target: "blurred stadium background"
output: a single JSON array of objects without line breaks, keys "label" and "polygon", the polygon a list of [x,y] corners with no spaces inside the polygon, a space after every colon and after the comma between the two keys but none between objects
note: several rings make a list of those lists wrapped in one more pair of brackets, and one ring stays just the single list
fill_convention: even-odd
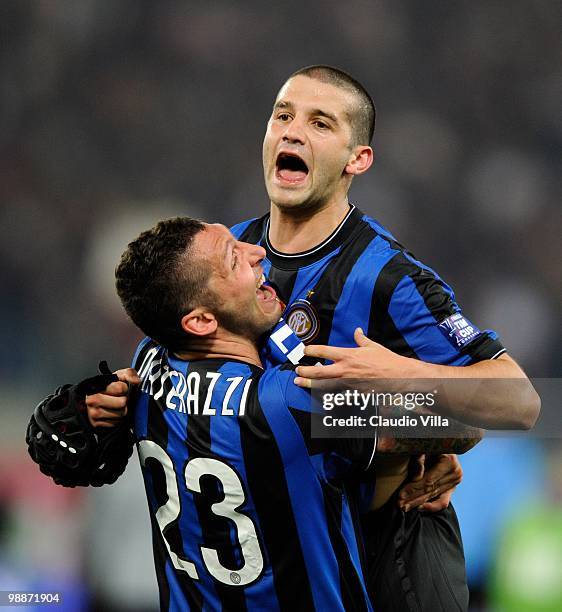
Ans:
[{"label": "blurred stadium background", "polygon": [[[476,324],[496,329],[511,352],[532,376],[557,377],[561,374],[562,98],[561,2],[553,0],[361,1],[211,2],[171,0],[3,0],[0,4],[0,218],[1,222],[0,379],[0,589],[62,590],[65,610],[154,610],[157,604],[147,513],[137,462],[117,485],[99,490],[66,490],[53,487],[28,459],[23,442],[25,424],[36,401],[57,385],[89,375],[102,357],[115,367],[127,365],[139,336],[121,312],[112,285],[114,263],[128,241],[161,217],[187,213],[228,224],[264,213],[268,204],[261,173],[261,140],[276,89],[295,68],[314,63],[330,63],[348,70],[366,85],[377,103],[376,167],[353,186],[352,200],[382,222],[456,288],[459,301]],[[455,497],[464,535],[474,610],[562,610],[562,455],[560,442],[488,440],[463,459],[465,478]]]}]

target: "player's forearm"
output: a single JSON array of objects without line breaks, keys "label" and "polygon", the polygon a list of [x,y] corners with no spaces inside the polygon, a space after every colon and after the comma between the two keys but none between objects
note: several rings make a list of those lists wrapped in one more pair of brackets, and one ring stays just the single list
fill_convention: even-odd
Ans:
[{"label": "player's forearm", "polygon": [[468,366],[460,367],[437,365],[411,359],[409,377],[416,379],[474,379],[483,383],[468,385],[443,383],[445,392],[439,394],[438,403],[431,409],[436,413],[453,418],[467,424],[488,429],[530,429],[537,420],[540,410],[540,398],[526,375],[514,360],[505,354],[494,360],[486,360]]},{"label": "player's forearm", "polygon": [[441,438],[405,438],[379,437],[377,441],[377,453],[388,455],[404,455],[431,454],[463,454],[475,446],[483,438],[483,431],[477,428],[467,427],[467,437]]},{"label": "player's forearm", "polygon": [[506,353],[495,360],[487,360],[468,366],[447,366],[429,363],[398,354],[367,338],[359,328],[353,334],[358,346],[354,348],[341,348],[322,345],[308,345],[305,350],[306,357],[333,361],[330,365],[298,366],[295,384],[311,388],[312,380],[352,379],[358,381],[382,381],[380,391],[406,392],[438,391],[437,404],[430,406],[433,412],[473,426],[489,429],[529,429],[534,425],[540,410],[540,398],[520,367]]},{"label": "player's forearm", "polygon": [[[378,430],[376,452],[383,455],[420,455],[463,454],[471,449],[483,438],[484,432],[481,428],[476,427],[454,420],[450,423],[447,418],[446,435],[442,435],[441,424],[432,420],[440,421],[441,417],[436,417],[433,409],[429,410],[426,406],[420,405],[412,412],[402,407],[395,407],[379,406],[378,411],[381,422]],[[403,418],[421,423],[421,428],[409,430],[399,425]],[[428,419],[425,424],[422,419]]]}]

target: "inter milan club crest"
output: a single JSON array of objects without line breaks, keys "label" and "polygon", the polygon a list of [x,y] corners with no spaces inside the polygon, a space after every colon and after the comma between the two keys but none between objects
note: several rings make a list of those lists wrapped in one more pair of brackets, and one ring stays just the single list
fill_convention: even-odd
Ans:
[{"label": "inter milan club crest", "polygon": [[284,318],[289,326],[301,341],[305,342],[314,338],[318,332],[319,326],[318,316],[312,305],[306,300],[297,300],[290,306],[284,314]]}]

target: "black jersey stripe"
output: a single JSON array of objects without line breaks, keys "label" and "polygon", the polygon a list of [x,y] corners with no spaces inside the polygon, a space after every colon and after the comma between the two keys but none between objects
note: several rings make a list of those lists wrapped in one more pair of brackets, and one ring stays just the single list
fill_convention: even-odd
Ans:
[{"label": "black jersey stripe", "polygon": [[298,271],[294,270],[284,270],[272,267],[268,275],[268,280],[276,291],[279,297],[285,304],[289,303],[298,274]]},{"label": "black jersey stripe", "polygon": [[334,451],[339,455],[352,462],[355,469],[363,471],[367,469],[373,454],[374,442],[373,438],[336,438],[336,439],[316,437],[313,434],[313,420],[316,426],[316,431],[320,431],[322,427],[323,414],[312,412],[309,413],[289,405],[288,409],[300,430],[309,455],[316,455],[325,452],[330,452]]},{"label": "black jersey stripe", "polygon": [[[283,302],[287,303],[291,297],[294,284],[297,276],[298,270],[284,270],[276,268],[272,268],[268,276],[268,280],[276,291],[279,297]],[[265,216],[250,223],[240,236],[239,240],[255,244],[259,244],[264,237],[265,228],[268,215]]]},{"label": "black jersey stripe", "polygon": [[[168,553],[159,526],[152,520],[155,562],[158,583],[161,588],[161,610],[168,610],[170,605],[170,587],[166,573],[166,563],[168,559]],[[168,443],[168,426],[165,420],[161,408],[151,395],[149,400],[147,427],[147,438],[155,442],[163,449],[167,449]],[[203,609],[203,598],[193,579],[184,572],[180,573],[176,572],[177,580],[189,606],[190,611],[199,612]],[[166,484],[163,470],[159,463],[147,458],[145,469],[150,470],[155,495],[159,504],[167,502]],[[179,517],[166,528],[166,537],[170,543],[171,548],[176,551],[182,551],[183,547],[181,535],[179,528]]]},{"label": "black jersey stripe", "polygon": [[316,344],[327,344],[330,337],[333,319],[336,307],[340,299],[348,276],[358,259],[372,240],[376,238],[377,234],[367,223],[361,222],[356,227],[349,239],[350,244],[343,245],[341,253],[329,262],[309,298],[310,302],[318,314],[321,324],[318,334],[310,341]]},{"label": "black jersey stripe", "polygon": [[[166,548],[160,530],[153,512],[149,512],[151,523],[152,532],[153,554],[157,581],[159,589],[159,598],[160,608],[163,612],[170,609],[170,587],[165,568],[168,557]],[[167,426],[161,417],[161,413],[150,396],[148,400],[146,433],[149,438],[154,435],[158,444],[164,449],[167,445]],[[142,470],[149,473],[148,480],[153,483],[154,494],[158,503],[162,503],[163,491],[166,490],[162,471],[155,462],[148,460]],[[148,340],[137,354],[133,366],[139,371],[148,352],[156,345],[153,341]],[[151,501],[147,486],[147,497],[150,508]]]},{"label": "black jersey stripe", "polygon": [[329,439],[312,436],[312,420],[316,418],[320,421],[323,416],[320,414],[308,413],[289,405],[288,408],[291,414],[300,430],[309,455],[315,455],[329,450],[329,446],[333,446],[333,441]]},{"label": "black jersey stripe", "polygon": [[[381,271],[373,293],[371,315],[368,335],[386,346],[390,349],[405,356],[416,357],[418,356],[396,327],[389,313],[390,300],[397,286],[404,277],[409,276],[414,283],[428,310],[437,322],[442,321],[453,314],[458,310],[451,295],[432,271],[412,261],[407,255],[413,256],[404,250],[399,243],[389,240],[391,247],[401,249],[385,266]],[[500,342],[491,338],[487,334],[483,334],[461,349],[461,354],[469,355],[473,361],[489,358],[503,348]]]},{"label": "black jersey stripe", "polygon": [[[407,255],[412,255],[401,250],[394,258],[394,272],[396,276],[401,278],[408,276],[413,280],[428,309],[438,322],[456,312],[452,296],[446,291],[441,282],[432,271],[412,261]],[[399,243],[394,243],[399,247]]]},{"label": "black jersey stripe", "polygon": [[[233,527],[228,519],[222,518],[213,513],[211,509],[212,504],[220,502],[224,499],[224,494],[218,480],[212,476],[202,477],[200,483],[202,493],[192,493],[201,529],[202,538],[206,547],[217,550],[220,563],[225,567],[236,569],[238,562],[234,542],[238,541],[230,536]],[[211,416],[199,415],[189,415],[187,422],[187,435],[186,439],[189,460],[198,457],[206,457],[220,459],[211,449]],[[213,580],[216,594],[223,610],[234,610],[242,612],[246,612],[246,604],[243,589]],[[199,398],[206,397],[211,380],[206,377],[209,366],[208,362],[196,363],[190,364],[189,371],[200,373]],[[217,360],[213,365],[214,371],[219,372],[226,360]],[[218,408],[212,404],[210,408]]]},{"label": "black jersey stripe", "polygon": [[[244,457],[246,473],[251,494],[260,522],[262,533],[273,570],[273,578],[276,594],[281,610],[293,611],[302,610],[314,610],[313,596],[307,578],[307,570],[297,534],[298,530],[290,501],[290,496],[286,481],[284,464],[273,433],[262,410],[258,397],[258,385],[253,385],[246,407],[246,417],[240,420],[240,439]],[[298,582],[299,588],[294,588]]]},{"label": "black jersey stripe", "polygon": [[338,564],[341,595],[344,608],[347,612],[364,612],[368,609],[360,579],[351,558],[347,543],[341,533],[343,492],[341,487],[324,481],[322,488],[326,512],[329,535]]},{"label": "black jersey stripe", "polygon": [[[168,559],[167,550],[160,529],[151,511],[151,519],[153,538],[153,546],[155,566],[160,593],[160,604],[161,610],[169,610],[170,604],[170,587],[166,573],[166,563]],[[149,396],[147,414],[147,438],[153,440],[162,448],[167,448],[168,429],[158,406]],[[150,472],[154,492],[158,505],[166,502],[166,485],[163,470],[158,462],[148,459],[145,464],[144,469]],[[201,610],[197,606],[195,601],[189,598],[190,606],[195,610]],[[142,355],[147,353],[143,350]]]},{"label": "black jersey stripe", "polygon": [[169,610],[170,604],[170,588],[166,574],[165,569],[167,558],[167,551],[163,542],[161,534],[154,515],[150,512],[152,535],[153,553],[156,575],[159,591],[159,602],[161,611],[165,611]]},{"label": "black jersey stripe", "polygon": [[244,230],[238,239],[239,241],[246,242],[254,244],[258,244],[262,239],[264,231],[264,226],[268,215],[262,217],[255,220],[248,225]]},{"label": "black jersey stripe", "polygon": [[499,340],[491,338],[488,334],[481,334],[468,344],[461,349],[461,353],[470,355],[474,363],[486,359],[494,359],[498,357],[507,350]]},{"label": "black jersey stripe", "polygon": [[374,286],[368,330],[368,337],[382,344],[391,350],[402,355],[417,358],[417,355],[396,326],[389,312],[389,307],[392,296],[398,284],[412,269],[406,263],[412,263],[399,251],[394,257],[387,262],[380,272]]}]

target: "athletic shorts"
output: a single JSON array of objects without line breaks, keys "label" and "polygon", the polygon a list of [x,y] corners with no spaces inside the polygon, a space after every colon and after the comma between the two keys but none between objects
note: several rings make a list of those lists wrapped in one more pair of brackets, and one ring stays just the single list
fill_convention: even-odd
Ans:
[{"label": "athletic shorts", "polygon": [[365,514],[362,519],[367,557],[367,586],[375,612],[467,612],[469,595],[467,584],[464,554],[458,519],[452,505],[440,512],[420,512],[415,509],[405,513],[397,505],[397,492],[379,509]]}]

